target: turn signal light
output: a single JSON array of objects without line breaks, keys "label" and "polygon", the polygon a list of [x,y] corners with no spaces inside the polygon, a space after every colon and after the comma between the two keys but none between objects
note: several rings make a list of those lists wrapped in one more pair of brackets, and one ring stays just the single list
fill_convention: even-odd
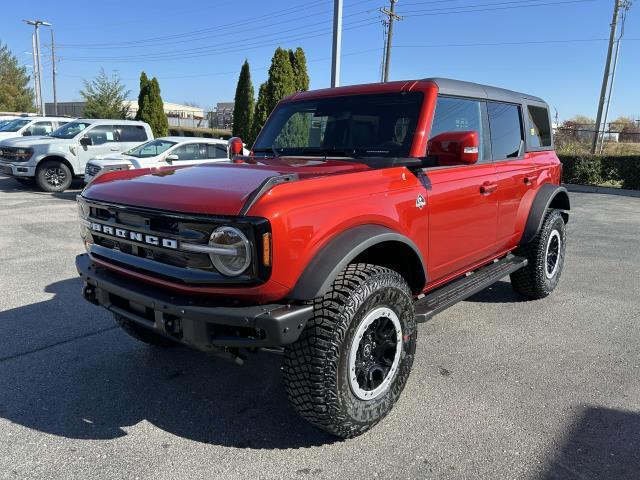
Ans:
[{"label": "turn signal light", "polygon": [[264,266],[271,266],[271,234],[268,232],[262,235],[262,261]]}]

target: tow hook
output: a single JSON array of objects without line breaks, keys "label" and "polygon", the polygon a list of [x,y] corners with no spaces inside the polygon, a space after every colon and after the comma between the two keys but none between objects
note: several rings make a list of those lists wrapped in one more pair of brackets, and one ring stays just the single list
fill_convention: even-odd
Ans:
[{"label": "tow hook", "polygon": [[93,285],[86,284],[83,289],[83,295],[86,300],[95,305],[98,305],[99,303],[96,296],[96,292],[95,287],[91,286]]},{"label": "tow hook", "polygon": [[240,366],[243,366],[246,356],[240,353],[239,349],[235,348],[225,347],[226,348],[213,347],[208,353],[209,355],[226,360],[228,360]]}]

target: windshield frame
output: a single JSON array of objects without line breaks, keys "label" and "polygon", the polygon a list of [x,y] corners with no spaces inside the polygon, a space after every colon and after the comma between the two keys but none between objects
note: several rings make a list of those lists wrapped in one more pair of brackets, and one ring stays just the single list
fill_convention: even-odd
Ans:
[{"label": "windshield frame", "polygon": [[[0,127],[0,132],[4,132],[15,133],[27,126],[34,120],[30,119],[18,118],[12,120],[8,123]],[[5,128],[8,127],[14,124],[17,124],[23,122],[25,122],[14,130],[9,130]]]},{"label": "windshield frame", "polygon": [[[379,90],[365,89],[341,95],[316,95],[312,92],[295,99],[281,102],[272,113],[254,143],[252,152],[262,157],[306,157],[343,158],[347,160],[369,163],[366,159],[404,159],[414,156],[415,148],[420,140],[418,133],[424,128],[424,116],[428,93],[426,88],[417,88],[411,91],[405,91],[400,88],[390,89],[386,85]],[[346,120],[349,128],[359,124],[373,122],[376,132],[359,144],[351,139],[344,141],[338,140],[333,147],[324,145],[325,140],[320,140],[319,146],[310,144],[319,142],[305,139],[306,145],[287,147],[277,146],[277,138],[286,131],[290,121],[298,113],[309,121],[314,122],[329,118],[334,122],[341,121],[340,106],[348,103],[353,100],[352,108],[345,107]],[[372,102],[379,102],[382,106],[389,101],[393,108],[395,97],[399,101],[397,107],[386,115],[378,110],[367,112],[367,106]],[[324,136],[328,132],[327,124],[319,126],[320,135]],[[401,105],[400,99],[410,95],[410,100]],[[402,128],[401,120],[405,120],[403,133]],[[375,140],[370,146],[366,143],[371,140]],[[303,116],[308,112],[313,116]]]},{"label": "windshield frame", "polygon": [[[160,156],[165,154],[180,143],[171,140],[167,140],[160,138],[156,138],[150,140],[131,149],[122,153],[123,155],[127,155],[135,158],[144,159],[152,158]],[[139,149],[143,149],[153,142],[163,142],[171,145],[161,152],[154,155],[148,156],[144,156],[134,155],[132,152]]]},{"label": "windshield frame", "polygon": [[[49,134],[48,136],[55,138],[69,140],[73,139],[87,130],[94,123],[77,120],[73,120],[61,126]],[[72,136],[66,135],[62,136],[56,135],[56,133],[68,128],[75,124],[85,124],[85,127],[84,127],[73,135]]]}]

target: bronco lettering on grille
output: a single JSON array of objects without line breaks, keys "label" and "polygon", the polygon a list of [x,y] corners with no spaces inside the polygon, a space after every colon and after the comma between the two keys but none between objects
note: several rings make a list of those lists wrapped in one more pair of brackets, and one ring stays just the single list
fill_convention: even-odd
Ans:
[{"label": "bronco lettering on grille", "polygon": [[90,227],[93,232],[101,233],[105,235],[112,236],[146,244],[172,249],[178,249],[178,241],[170,238],[163,238],[158,236],[146,234],[140,232],[132,231],[123,228],[106,225],[98,223],[92,222]]}]

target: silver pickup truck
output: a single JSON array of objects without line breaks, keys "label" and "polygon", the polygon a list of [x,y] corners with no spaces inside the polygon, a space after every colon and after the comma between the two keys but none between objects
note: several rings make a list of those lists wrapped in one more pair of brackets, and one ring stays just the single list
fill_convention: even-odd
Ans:
[{"label": "silver pickup truck", "polygon": [[34,181],[43,191],[58,192],[66,190],[71,184],[73,177],[78,177],[84,174],[86,163],[96,156],[126,151],[154,137],[149,125],[141,121],[121,120],[77,119],[63,126],[46,136],[31,136],[8,139],[0,142],[0,172],[12,176],[22,183],[30,183]]}]

